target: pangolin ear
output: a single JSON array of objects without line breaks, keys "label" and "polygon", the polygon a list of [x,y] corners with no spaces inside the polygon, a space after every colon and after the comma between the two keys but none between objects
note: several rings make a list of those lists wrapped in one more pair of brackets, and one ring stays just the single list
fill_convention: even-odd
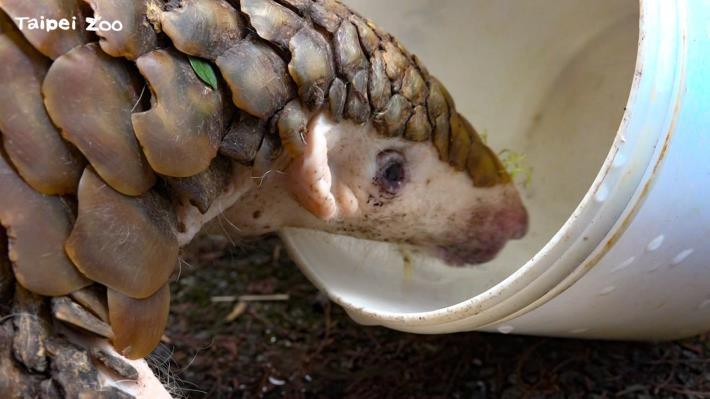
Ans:
[{"label": "pangolin ear", "polygon": [[327,129],[319,128],[318,124],[311,124],[304,135],[305,143],[303,152],[293,160],[287,170],[289,191],[301,206],[320,219],[327,221],[333,219],[337,213],[337,206],[334,196],[331,192],[332,177],[328,161],[328,144],[326,136]]}]

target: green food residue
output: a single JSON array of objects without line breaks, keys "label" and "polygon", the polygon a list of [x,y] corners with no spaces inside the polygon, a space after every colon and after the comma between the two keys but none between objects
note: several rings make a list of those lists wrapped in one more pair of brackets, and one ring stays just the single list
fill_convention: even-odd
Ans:
[{"label": "green food residue", "polygon": [[204,82],[210,86],[215,90],[219,89],[218,88],[218,82],[216,74],[211,64],[204,60],[199,58],[193,57],[189,57],[189,61],[193,69],[199,78]]},{"label": "green food residue", "polygon": [[498,153],[501,161],[513,180],[520,179],[525,188],[529,188],[532,180],[532,168],[527,164],[527,160],[525,155],[509,149],[505,149]]},{"label": "green food residue", "polygon": [[480,133],[479,135],[481,139],[484,144],[488,145],[488,142],[489,134],[487,129]]},{"label": "green food residue", "polygon": [[[520,178],[522,183],[526,189],[530,187],[532,180],[532,174],[533,170],[527,163],[527,159],[525,155],[510,149],[504,149],[498,153],[498,156],[513,180]],[[479,136],[484,144],[488,145],[489,134],[486,128]]]}]

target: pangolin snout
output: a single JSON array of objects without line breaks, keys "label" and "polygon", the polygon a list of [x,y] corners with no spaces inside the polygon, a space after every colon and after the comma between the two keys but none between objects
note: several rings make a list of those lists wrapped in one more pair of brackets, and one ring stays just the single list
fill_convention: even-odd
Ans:
[{"label": "pangolin snout", "polygon": [[509,240],[523,238],[528,230],[529,220],[527,211],[517,195],[515,197],[508,199],[497,206],[496,210],[482,210],[478,209],[473,212],[465,226],[463,231],[458,233],[457,237],[453,236],[450,244],[438,246],[438,251],[443,260],[452,265],[470,265],[484,263],[495,258]]},{"label": "pangolin snout", "polygon": [[508,208],[506,208],[500,211],[497,217],[502,231],[507,233],[509,239],[522,239],[527,233],[529,225],[529,219],[527,211],[520,201],[518,203]]}]

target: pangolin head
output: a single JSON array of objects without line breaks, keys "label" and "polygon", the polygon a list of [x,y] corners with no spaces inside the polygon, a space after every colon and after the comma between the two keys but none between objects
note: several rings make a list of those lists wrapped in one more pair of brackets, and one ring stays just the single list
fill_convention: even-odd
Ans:
[{"label": "pangolin head", "polygon": [[[384,137],[373,122],[359,124],[349,121],[335,122],[329,113],[323,112],[310,119],[304,135],[304,147],[298,155],[283,153],[281,171],[257,175],[258,185],[227,213],[243,233],[251,234],[286,226],[316,229],[379,241],[407,244],[421,248],[452,265],[485,263],[495,257],[508,240],[522,238],[527,231],[528,215],[510,176],[492,150],[487,147],[469,124],[459,114],[452,117],[453,124],[471,139],[462,142],[450,141],[445,157],[433,141],[415,141],[400,137]],[[464,144],[468,148],[456,148]]]},{"label": "pangolin head", "polygon": [[[287,102],[272,120],[277,137],[263,140],[272,148],[277,140],[284,151],[275,161],[266,165],[256,156],[254,176],[261,183],[229,213],[241,231],[258,232],[283,227],[304,227],[376,240],[408,244],[423,248],[452,264],[475,264],[491,260],[508,240],[522,238],[527,231],[528,215],[509,175],[500,161],[467,120],[457,112],[454,101],[442,84],[397,40],[370,22],[334,2],[327,2],[340,22],[328,27],[330,44],[318,32],[302,30],[292,36],[288,44],[292,54],[288,69],[298,87],[300,98]],[[261,27],[259,9],[246,4],[245,11],[261,36],[272,34],[270,22]],[[223,70],[231,61],[228,54],[216,60]],[[233,90],[233,96],[250,103],[243,90]]]}]

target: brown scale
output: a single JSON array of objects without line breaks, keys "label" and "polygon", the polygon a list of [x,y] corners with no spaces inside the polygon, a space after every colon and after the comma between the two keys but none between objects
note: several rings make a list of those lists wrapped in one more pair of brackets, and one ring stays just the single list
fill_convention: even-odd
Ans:
[{"label": "brown scale", "polygon": [[22,286],[38,294],[49,296],[58,296],[65,295],[89,285],[90,281],[79,272],[65,255],[63,248],[74,221],[71,208],[62,198],[40,194],[27,185],[15,172],[2,155],[0,155],[0,221],[5,228],[9,239],[9,255],[16,278]]},{"label": "brown scale", "polygon": [[98,374],[98,370],[92,366],[89,353],[84,349],[68,342],[62,338],[53,337],[46,342],[47,351],[52,359],[52,379],[54,384],[59,387],[61,392],[63,392],[66,398],[80,398],[88,392],[91,396],[96,397],[100,387]]},{"label": "brown scale", "polygon": [[312,110],[320,109],[326,98],[330,87],[335,77],[335,67],[330,45],[321,33],[310,27],[303,27],[289,40],[289,49],[291,53],[291,60],[288,66],[290,74],[299,89],[299,94],[307,106]]},{"label": "brown scale", "polygon": [[334,44],[334,52],[336,57],[339,72],[348,79],[352,79],[358,71],[368,68],[369,63],[360,44],[358,33],[356,28],[350,21],[344,21],[335,33],[333,40]]},{"label": "brown scale", "polygon": [[428,90],[426,82],[419,71],[418,67],[414,65],[410,65],[407,69],[402,80],[402,84],[401,93],[412,103],[416,105],[424,105],[428,95]]},{"label": "brown scale", "polygon": [[315,0],[315,5],[322,5],[326,9],[344,19],[349,18],[352,14],[352,12],[347,6],[336,0]]},{"label": "brown scale", "polygon": [[449,164],[458,170],[464,170],[466,166],[468,153],[472,143],[472,132],[466,124],[463,117],[459,113],[454,113],[450,119],[451,127],[449,149]]},{"label": "brown scale", "polygon": [[[492,150],[481,141],[480,137],[476,136],[476,138],[472,144],[468,155],[466,167],[474,182],[477,187],[492,187],[499,184],[511,182],[511,177],[507,172],[505,167]],[[468,121],[464,120],[465,124],[467,124],[469,129],[473,130]]]},{"label": "brown scale", "polygon": [[273,169],[274,161],[276,161],[282,153],[283,148],[281,144],[279,134],[275,132],[273,127],[269,126],[255,157],[252,169],[252,176],[256,179],[262,179]]},{"label": "brown scale", "polygon": [[397,45],[390,41],[383,41],[383,58],[385,62],[385,69],[387,75],[392,82],[394,91],[398,92],[401,90],[403,77],[406,71],[410,66],[410,62],[401,51]]},{"label": "brown scale", "polygon": [[108,324],[91,313],[82,306],[68,297],[53,297],[51,300],[52,314],[55,319],[105,338],[113,338],[113,333],[111,328]]},{"label": "brown scale", "polygon": [[432,132],[432,128],[427,113],[426,107],[422,105],[417,105],[414,110],[412,115],[407,124],[404,137],[408,140],[419,142],[429,141]]},{"label": "brown scale", "polygon": [[88,277],[114,290],[135,298],[146,298],[152,295],[166,283],[175,268],[178,258],[177,223],[175,214],[170,203],[158,193],[151,191],[139,197],[126,196],[110,188],[88,167],[80,182],[78,193],[79,203],[78,217],[70,236],[66,242],[66,252],[78,268]]},{"label": "brown scale", "polygon": [[70,294],[71,298],[79,304],[81,305],[104,322],[108,322],[108,309],[106,301],[106,288],[95,284]]},{"label": "brown scale", "polygon": [[205,171],[217,154],[224,130],[225,120],[222,93],[205,84],[194,72],[186,56],[174,50],[166,50],[160,49],[144,55],[137,60],[137,65],[141,73],[146,79],[153,94],[151,98],[152,106],[150,110],[132,115],[133,129],[153,170],[160,174],[173,177],[189,177]]},{"label": "brown scale", "polygon": [[357,28],[350,22],[344,19],[334,36],[334,51],[339,73],[348,80],[348,93],[345,108],[345,117],[359,123],[365,123],[370,117],[370,107],[368,95],[369,75],[369,62],[365,55],[360,43]]},{"label": "brown scale", "polygon": [[[107,350],[102,348],[91,348],[91,356],[117,375],[124,379],[134,381],[139,379],[139,374],[136,369],[124,360],[119,358],[111,353]],[[111,396],[112,399],[117,399],[124,398],[124,396]]]},{"label": "brown scale", "polygon": [[[131,112],[138,107],[143,85],[133,68],[127,61],[111,57],[103,52],[97,43],[91,43],[75,48],[55,61],[50,68],[43,85],[46,107],[50,116],[56,125],[60,127],[65,138],[77,146],[102,178],[115,189],[127,195],[141,195],[155,184],[155,175],[143,157],[131,124]],[[71,93],[71,101],[67,101],[67,93]]]},{"label": "brown scale", "polygon": [[342,18],[333,11],[329,9],[321,2],[315,2],[308,10],[309,16],[314,22],[331,33],[336,33],[342,22]]},{"label": "brown scale", "polygon": [[380,43],[380,38],[368,23],[369,22],[357,15],[350,15],[349,21],[355,25],[358,31],[360,41],[363,49],[369,57],[372,57],[375,52],[379,49]]},{"label": "brown scale", "polygon": [[[41,385],[43,382],[43,375],[38,375],[28,374],[27,369],[16,361],[13,352],[13,340],[15,333],[11,320],[0,323],[0,395],[5,398],[34,398],[39,397],[40,392],[46,392]],[[59,397],[57,393],[57,396],[47,396],[50,397]]]},{"label": "brown scale", "polygon": [[403,135],[409,120],[412,114],[412,105],[405,97],[399,94],[395,94],[390,100],[384,110],[376,115],[372,122],[381,133],[389,137],[398,137]]},{"label": "brown scale", "polygon": [[347,98],[347,85],[340,78],[336,78],[331,85],[329,92],[329,110],[331,115],[337,123],[343,119],[344,115]]},{"label": "brown scale", "polygon": [[383,111],[387,106],[392,95],[392,86],[386,72],[386,65],[384,59],[382,50],[376,50],[371,57],[371,66],[369,84],[369,92],[372,109],[379,113]]},{"label": "brown scale", "polygon": [[36,190],[49,195],[75,193],[84,163],[83,157],[63,141],[59,132],[50,120],[44,105],[41,90],[41,85],[49,68],[51,61],[38,52],[17,31],[10,31],[0,36],[0,78],[3,88],[0,92],[0,129],[5,150],[22,178]]},{"label": "brown scale", "polygon": [[232,164],[226,157],[217,157],[206,171],[196,175],[184,178],[176,178],[168,177],[166,180],[175,196],[183,204],[189,204],[194,206],[203,214],[207,212],[217,198],[224,193],[229,184],[232,173]]},{"label": "brown scale", "polygon": [[350,10],[345,6],[337,1],[329,0],[315,0],[309,9],[310,17],[317,23],[325,28],[332,33],[338,29],[343,20],[348,19],[351,14]]},{"label": "brown scale", "polygon": [[242,113],[239,117],[232,122],[220,146],[220,154],[229,158],[242,164],[248,165],[252,164],[260,147],[267,129],[268,121],[256,118],[246,113]]},{"label": "brown scale", "polygon": [[[13,164],[0,155],[0,220],[10,236],[10,258],[18,282],[34,293],[58,297],[51,301],[55,318],[96,334],[111,337],[116,348],[130,358],[144,357],[158,344],[167,320],[170,300],[168,283],[178,257],[176,204],[191,204],[204,214],[231,180],[231,160],[252,166],[252,176],[262,178],[284,151],[295,157],[303,151],[304,133],[313,114],[327,109],[334,120],[348,119],[358,123],[371,122],[381,135],[419,142],[432,141],[442,160],[471,175],[474,185],[484,188],[511,181],[504,168],[469,123],[457,113],[449,92],[397,40],[335,0],[206,0],[136,1],[119,7],[111,0],[0,0],[0,7],[11,16],[82,17],[92,10],[102,18],[123,21],[123,32],[101,32],[98,44],[82,30],[26,33],[28,41],[43,54],[56,60],[52,65],[19,39],[10,37],[14,27],[0,14],[0,49],[4,59],[27,63],[31,68],[12,66],[13,80],[26,79],[22,85],[9,86],[4,77],[0,107],[13,106],[2,98],[31,98],[18,106],[29,111],[22,123],[32,123],[43,116],[38,88],[49,65],[42,87],[47,111],[66,139],[76,145],[90,162],[76,187],[82,164],[72,166],[73,184],[59,184],[50,176],[58,170],[38,163],[31,165],[38,176],[33,183],[21,161],[15,159],[5,131],[5,148]],[[37,159],[61,159],[60,141],[45,114],[44,127],[31,130],[51,139],[28,143],[26,151]],[[214,62],[221,77],[217,90],[202,82],[189,64],[187,54]],[[86,356],[61,341],[51,340],[48,351],[60,366],[67,352]],[[78,215],[75,223],[71,201],[38,193],[18,176],[17,171],[34,187],[52,194],[78,194]],[[65,387],[70,374],[60,374],[48,385]],[[229,123],[228,93],[239,111]]]},{"label": "brown scale", "polygon": [[243,24],[237,11],[230,4],[223,0],[173,0],[168,6],[166,11],[160,15],[160,25],[164,33],[170,38],[177,49],[186,54],[204,58],[214,60],[239,41],[244,35]]},{"label": "brown scale", "polygon": [[305,138],[308,122],[308,115],[307,111],[300,100],[291,100],[284,108],[279,115],[277,125],[279,135],[283,148],[294,157],[296,157],[304,153],[306,143]]},{"label": "brown scale", "polygon": [[94,17],[109,21],[119,21],[124,25],[121,31],[112,30],[96,32],[101,39],[100,44],[103,51],[114,57],[123,57],[134,60],[142,55],[155,49],[158,43],[157,35],[146,16],[148,2],[141,1],[90,0],[89,0],[84,0],[94,10]]},{"label": "brown scale", "polygon": [[259,39],[247,38],[231,48],[217,59],[216,63],[231,89],[234,103],[238,108],[260,119],[267,119],[279,110],[290,100],[296,96],[295,86],[288,73],[286,63],[273,48]]},{"label": "brown scale", "polygon": [[108,305],[110,313],[110,320],[115,336],[113,343],[117,351],[131,359],[146,357],[159,343],[167,323],[170,304],[170,291],[167,283],[147,299],[135,299],[109,288],[108,293]]},{"label": "brown scale", "polygon": [[435,77],[430,83],[430,91],[427,103],[429,116],[429,120],[433,122],[433,144],[437,149],[441,160],[448,161],[449,157],[450,118],[450,109],[454,108],[453,100],[447,90]]},{"label": "brown scale", "polygon": [[16,331],[13,341],[13,351],[16,359],[29,369],[38,372],[46,371],[48,364],[45,343],[46,339],[51,335],[51,326],[48,318],[49,310],[45,299],[17,285],[14,295],[12,314],[16,315],[11,319]]},{"label": "brown scale", "polygon": [[289,6],[294,9],[298,10],[302,15],[306,13],[309,9],[312,3],[312,0],[279,0],[280,3],[284,5]]},{"label": "brown scale", "polygon": [[241,0],[241,10],[248,16],[251,27],[256,30],[257,34],[263,39],[277,44],[285,48],[287,48],[291,39],[304,25],[304,20],[291,10],[271,0]]},{"label": "brown scale", "polygon": [[368,96],[368,80],[369,78],[367,69],[360,69],[352,78],[348,90],[348,94],[345,111],[345,116],[349,119],[361,124],[365,123],[370,119],[371,111]]}]

